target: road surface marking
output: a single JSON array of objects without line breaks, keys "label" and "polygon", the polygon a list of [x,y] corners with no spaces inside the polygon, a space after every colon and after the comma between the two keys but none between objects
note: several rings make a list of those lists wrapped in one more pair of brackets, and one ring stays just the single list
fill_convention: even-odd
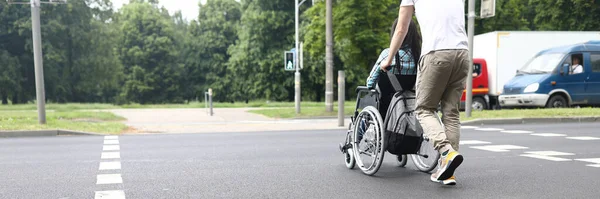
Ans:
[{"label": "road surface marking", "polygon": [[529,134],[533,133],[532,131],[516,130],[504,130],[506,131],[501,131],[502,133],[517,134]]},{"label": "road surface marking", "polygon": [[557,151],[532,151],[530,152],[524,152],[528,154],[523,154],[520,156],[527,157],[541,159],[553,161],[571,161],[571,159],[562,158],[556,157],[551,157],[554,156],[563,156],[576,155],[572,153],[559,152]]},{"label": "road surface marking", "polygon": [[101,159],[119,159],[120,157],[120,152],[103,152],[101,156]]},{"label": "road surface marking", "polygon": [[119,144],[119,140],[104,140],[104,143],[105,145],[110,144]]},{"label": "road surface marking", "polygon": [[550,137],[558,137],[567,136],[564,134],[548,133],[533,133],[535,134],[530,134],[534,136]]},{"label": "road surface marking", "polygon": [[118,136],[105,136],[105,140],[114,140],[118,139]]},{"label": "road surface marking", "polygon": [[98,175],[97,176],[97,183],[98,185],[103,184],[122,184],[123,182],[121,175],[122,174],[100,174]]},{"label": "road surface marking", "polygon": [[481,131],[502,131],[505,129],[497,128],[478,128],[474,130]]},{"label": "road surface marking", "polygon": [[120,150],[120,149],[119,145],[104,145],[103,147],[103,151],[113,151],[117,150],[116,151]]},{"label": "road surface marking", "polygon": [[460,145],[471,145],[486,144],[491,144],[491,142],[484,141],[474,140],[462,140],[461,142],[460,140]]},{"label": "road surface marking", "polygon": [[495,152],[509,152],[510,150],[521,149],[528,149],[528,147],[519,146],[513,145],[488,145],[484,146],[473,146],[469,148],[472,148],[477,149],[490,151]]},{"label": "road surface marking", "polygon": [[584,136],[579,136],[575,137],[566,137],[567,139],[580,140],[600,140],[600,138],[596,137]]},{"label": "road surface marking", "polygon": [[121,163],[119,161],[116,161],[112,162],[101,162],[100,161],[99,170],[116,170],[121,169]]},{"label": "road surface marking", "polygon": [[593,163],[595,164],[591,164],[585,165],[591,167],[600,168],[600,158],[588,158],[586,159],[574,159],[577,161],[581,161],[586,162]]},{"label": "road surface marking", "polygon": [[96,191],[95,194],[95,199],[125,199],[125,195],[124,191],[120,190],[113,190],[109,191]]},{"label": "road surface marking", "polygon": [[461,129],[475,129],[479,127],[471,126],[461,126]]}]

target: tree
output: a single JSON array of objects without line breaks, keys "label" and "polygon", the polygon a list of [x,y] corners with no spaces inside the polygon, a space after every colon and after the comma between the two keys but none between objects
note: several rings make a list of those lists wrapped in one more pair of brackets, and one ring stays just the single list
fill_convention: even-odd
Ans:
[{"label": "tree", "polygon": [[117,50],[124,68],[125,79],[124,86],[121,96],[126,100],[136,102],[145,103],[182,102],[180,79],[182,78],[183,68],[177,62],[177,53],[175,46],[173,24],[171,20],[165,17],[155,3],[138,0],[132,0],[131,3],[123,7],[117,18],[121,34],[118,40]]}]

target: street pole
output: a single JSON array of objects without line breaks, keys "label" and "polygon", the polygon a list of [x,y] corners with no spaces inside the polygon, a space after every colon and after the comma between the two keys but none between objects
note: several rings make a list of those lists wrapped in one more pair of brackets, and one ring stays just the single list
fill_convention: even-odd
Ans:
[{"label": "street pole", "polygon": [[475,13],[475,0],[468,0],[468,32],[469,62],[469,66],[467,78],[466,83],[467,81],[466,90],[466,99],[465,106],[466,118],[471,117],[472,105],[472,90],[473,84],[472,86],[473,76],[472,77],[473,70],[473,48],[474,26],[474,20],[476,16]]},{"label": "street pole", "polygon": [[333,110],[333,53],[333,45],[332,10],[332,0],[326,0],[326,77],[325,88],[326,86],[325,98],[326,112],[332,112]]},{"label": "street pole", "polygon": [[[296,114],[300,114],[301,86],[301,76],[299,70],[298,63],[298,57],[300,56],[294,56],[295,65],[294,63],[294,65],[296,70],[295,75],[295,104]],[[298,54],[299,44],[299,5],[300,7],[298,0],[295,0],[295,45],[296,53],[294,54]]]},{"label": "street pole", "polygon": [[345,90],[345,74],[343,70],[339,70],[338,73],[338,125],[339,127],[343,127],[344,125],[344,118]]},{"label": "street pole", "polygon": [[46,124],[45,97],[44,78],[43,65],[41,39],[40,11],[40,0],[31,0],[32,31],[34,54],[34,60],[36,88],[36,95],[38,114],[38,118],[39,124]]}]

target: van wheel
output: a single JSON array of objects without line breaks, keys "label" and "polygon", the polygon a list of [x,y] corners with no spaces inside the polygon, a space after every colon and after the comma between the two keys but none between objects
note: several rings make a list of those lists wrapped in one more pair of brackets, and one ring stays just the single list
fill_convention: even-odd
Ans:
[{"label": "van wheel", "polygon": [[567,100],[561,95],[555,95],[551,97],[547,104],[547,108],[566,108],[568,105]]},{"label": "van wheel", "polygon": [[475,97],[474,99],[473,97],[472,108],[473,110],[482,111],[486,109],[487,109],[487,104],[484,99],[483,99],[479,97]]}]

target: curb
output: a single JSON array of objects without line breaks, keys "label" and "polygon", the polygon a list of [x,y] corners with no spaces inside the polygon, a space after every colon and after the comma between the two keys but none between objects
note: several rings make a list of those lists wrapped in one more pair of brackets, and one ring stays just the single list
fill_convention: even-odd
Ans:
[{"label": "curb", "polygon": [[32,130],[30,131],[0,131],[0,138],[5,138],[26,137],[43,137],[64,136],[81,136],[85,135],[90,136],[104,136],[104,134],[92,133],[75,131],[67,130]]},{"label": "curb", "polygon": [[490,125],[511,124],[534,124],[557,123],[573,123],[596,122],[600,122],[600,117],[556,117],[554,118],[520,118],[498,119],[480,119],[469,121],[461,122],[461,125]]}]

